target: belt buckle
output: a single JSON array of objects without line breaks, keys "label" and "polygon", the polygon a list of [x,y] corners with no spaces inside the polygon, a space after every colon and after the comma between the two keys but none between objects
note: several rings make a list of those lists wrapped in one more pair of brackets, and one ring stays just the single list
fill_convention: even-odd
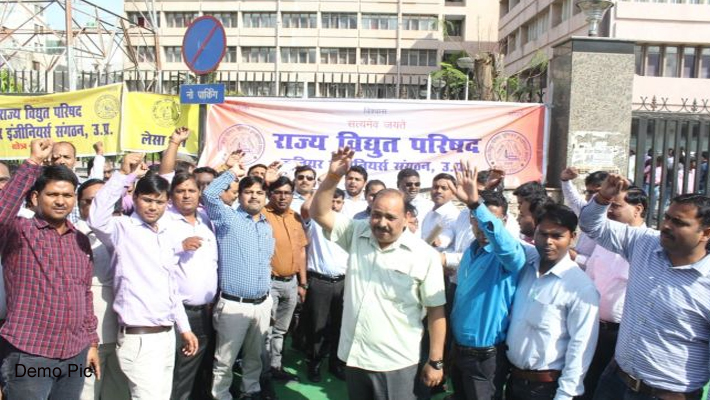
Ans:
[{"label": "belt buckle", "polygon": [[637,393],[639,392],[641,388],[642,382],[640,379],[636,379],[636,378],[630,375],[631,381],[632,381],[630,387],[631,390]]}]

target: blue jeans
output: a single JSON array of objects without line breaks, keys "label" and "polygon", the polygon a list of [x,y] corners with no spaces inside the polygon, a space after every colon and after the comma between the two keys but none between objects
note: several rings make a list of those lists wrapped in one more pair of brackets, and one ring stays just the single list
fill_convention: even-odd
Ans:
[{"label": "blue jeans", "polygon": [[[635,392],[626,386],[616,372],[616,362],[611,362],[604,371],[597,385],[593,400],[607,400],[611,399],[622,400],[657,400],[661,398],[653,396]],[[697,398],[699,400],[702,395],[702,391]]]},{"label": "blue jeans", "polygon": [[52,359],[30,354],[11,347],[2,362],[1,370],[5,386],[4,391],[5,396],[10,399],[37,400],[51,399],[64,400],[79,400],[84,384],[84,368],[88,367],[86,364],[88,347],[70,359]]}]

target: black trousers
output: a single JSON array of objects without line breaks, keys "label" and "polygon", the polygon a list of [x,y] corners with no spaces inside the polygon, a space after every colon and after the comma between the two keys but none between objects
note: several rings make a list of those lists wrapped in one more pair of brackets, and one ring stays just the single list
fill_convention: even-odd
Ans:
[{"label": "black trousers", "polygon": [[185,309],[192,331],[198,339],[198,350],[194,356],[186,357],[182,352],[182,341],[180,335],[177,331],[176,350],[173,384],[171,399],[176,400],[192,400],[211,399],[212,367],[215,349],[215,332],[213,328],[211,307],[205,307],[200,310]]},{"label": "black trousers", "polygon": [[511,378],[507,380],[506,393],[506,400],[553,400],[555,396],[558,386],[558,381],[546,383],[534,382],[525,380],[515,379]]},{"label": "black trousers", "polygon": [[485,355],[478,355],[472,354],[457,346],[453,346],[453,365],[451,371],[451,378],[455,388],[455,400],[499,400],[503,398],[503,388],[509,372],[509,363],[506,356],[506,347],[503,343],[495,347],[495,352]]},{"label": "black trousers", "polygon": [[595,391],[603,372],[609,363],[613,360],[618,336],[618,329],[612,329],[607,325],[600,326],[598,340],[594,355],[584,380],[584,388],[585,392],[582,396],[578,396],[577,399],[584,400],[589,400],[593,399]]},{"label": "black trousers", "polygon": [[309,275],[309,288],[304,305],[305,318],[301,322],[306,322],[306,353],[309,360],[319,363],[328,353],[332,365],[337,361],[337,354],[343,310],[343,300],[344,280],[337,282],[331,282]]}]

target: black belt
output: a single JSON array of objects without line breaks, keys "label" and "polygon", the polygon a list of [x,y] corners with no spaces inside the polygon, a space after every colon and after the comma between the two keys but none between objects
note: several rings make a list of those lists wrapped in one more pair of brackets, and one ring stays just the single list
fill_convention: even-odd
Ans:
[{"label": "black belt", "polygon": [[340,275],[332,276],[311,271],[309,271],[307,276],[311,277],[324,281],[332,283],[336,283],[341,281],[345,279],[345,275]]},{"label": "black belt", "polygon": [[120,331],[125,334],[150,334],[166,332],[171,330],[173,326],[155,326],[137,327],[121,326]]},{"label": "black belt", "polygon": [[692,392],[675,392],[663,389],[655,388],[648,385],[641,380],[634,377],[622,370],[618,365],[615,360],[611,360],[616,373],[628,388],[632,391],[665,400],[699,400],[702,395],[702,388]]},{"label": "black belt", "polygon": [[272,275],[271,278],[273,280],[284,282],[289,282],[293,279],[295,275],[294,275],[287,277],[283,277]]},{"label": "black belt", "polygon": [[266,300],[269,295],[270,294],[266,294],[261,297],[257,298],[245,298],[237,296],[230,295],[226,293],[223,292],[219,294],[224,299],[233,301],[238,302],[252,304],[257,304],[257,305],[262,303]]},{"label": "black belt", "polygon": [[208,309],[212,307],[212,303],[206,303],[208,304],[198,305],[193,305],[183,304],[185,309],[185,310],[192,311],[201,311],[205,309]]},{"label": "black belt", "polygon": [[456,343],[456,349],[460,354],[470,356],[484,358],[489,358],[495,355],[499,351],[505,351],[505,344],[503,343],[496,346],[482,347],[475,347],[463,346]]},{"label": "black belt", "polygon": [[617,331],[619,330],[620,324],[619,323],[609,322],[601,320],[600,321],[600,329],[602,330],[613,331]]}]

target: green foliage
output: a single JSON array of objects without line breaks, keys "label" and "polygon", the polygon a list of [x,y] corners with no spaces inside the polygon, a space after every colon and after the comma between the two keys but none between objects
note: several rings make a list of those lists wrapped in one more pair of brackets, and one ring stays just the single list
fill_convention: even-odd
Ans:
[{"label": "green foliage", "polygon": [[21,93],[23,90],[22,84],[16,81],[14,76],[9,69],[2,69],[0,72],[0,93]]},{"label": "green foliage", "polygon": [[[440,86],[443,86],[442,90],[443,90],[441,98],[448,99],[461,98],[463,92],[464,92],[467,80],[467,75],[456,67],[448,62],[441,62],[441,69],[431,74],[432,86],[435,89],[439,89]],[[437,81],[440,85],[436,85]]]}]

